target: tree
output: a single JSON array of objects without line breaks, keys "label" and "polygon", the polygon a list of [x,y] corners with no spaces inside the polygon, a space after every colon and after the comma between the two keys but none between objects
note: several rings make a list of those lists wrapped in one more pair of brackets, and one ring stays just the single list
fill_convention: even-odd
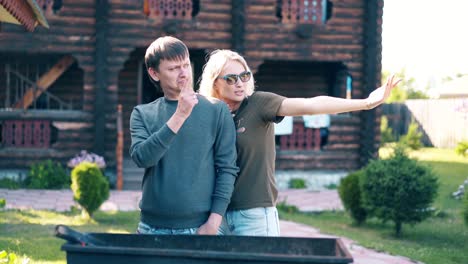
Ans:
[{"label": "tree", "polygon": [[421,140],[423,136],[422,132],[419,131],[419,126],[416,121],[412,118],[410,125],[409,125],[407,134],[402,136],[399,141],[399,143],[411,149],[416,150],[420,149],[423,145]]},{"label": "tree", "polygon": [[[428,95],[423,91],[416,89],[416,82],[415,78],[407,76],[405,67],[395,74],[402,79],[399,85],[392,90],[392,92],[386,102],[387,103],[403,102],[409,99],[429,99]],[[382,78],[381,80],[384,84],[391,73],[387,71],[382,71]]]},{"label": "tree", "polygon": [[368,213],[384,221],[393,221],[395,224],[395,232],[398,237],[401,233],[403,223],[415,224],[422,221],[431,215],[431,211],[429,207],[436,197],[438,188],[438,181],[433,171],[422,165],[416,160],[410,159],[403,148],[397,147],[392,157],[384,160],[373,160],[363,169],[364,175],[362,179],[362,194],[364,205]]},{"label": "tree", "polygon": [[388,126],[388,119],[384,114],[381,118],[380,130],[381,134],[381,143],[385,143],[394,142],[395,140],[395,139],[392,128]]}]

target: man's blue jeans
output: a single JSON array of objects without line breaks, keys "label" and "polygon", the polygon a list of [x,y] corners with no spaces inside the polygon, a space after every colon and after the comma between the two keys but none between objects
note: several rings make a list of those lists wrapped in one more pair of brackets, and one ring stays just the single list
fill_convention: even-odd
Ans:
[{"label": "man's blue jeans", "polygon": [[142,222],[139,222],[137,230],[138,235],[139,234],[145,234],[166,235],[195,235],[197,232],[198,228],[188,228],[178,229],[158,228],[154,228]]},{"label": "man's blue jeans", "polygon": [[227,211],[219,230],[218,234],[223,235],[234,235],[257,236],[279,236],[280,234],[278,213],[276,207],[259,207],[255,208],[242,210],[233,210]]}]

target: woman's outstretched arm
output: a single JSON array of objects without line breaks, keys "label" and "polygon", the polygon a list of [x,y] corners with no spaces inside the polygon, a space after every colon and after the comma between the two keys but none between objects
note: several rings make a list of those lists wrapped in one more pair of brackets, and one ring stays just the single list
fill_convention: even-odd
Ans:
[{"label": "woman's outstretched arm", "polygon": [[309,98],[288,98],[283,101],[278,111],[278,116],[297,116],[302,115],[325,114],[335,114],[339,113],[371,109],[383,103],[389,96],[392,89],[402,80],[392,75],[387,80],[385,84],[375,90],[365,99],[349,99],[327,96],[320,96]]}]

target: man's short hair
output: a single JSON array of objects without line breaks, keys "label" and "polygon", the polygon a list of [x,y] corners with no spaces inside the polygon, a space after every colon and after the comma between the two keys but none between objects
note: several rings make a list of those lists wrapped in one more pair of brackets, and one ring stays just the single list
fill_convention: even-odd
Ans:
[{"label": "man's short hair", "polygon": [[152,68],[158,72],[161,60],[183,60],[189,56],[189,52],[187,46],[180,40],[176,38],[169,36],[165,36],[157,39],[147,48],[145,56],[145,64],[147,69]]}]

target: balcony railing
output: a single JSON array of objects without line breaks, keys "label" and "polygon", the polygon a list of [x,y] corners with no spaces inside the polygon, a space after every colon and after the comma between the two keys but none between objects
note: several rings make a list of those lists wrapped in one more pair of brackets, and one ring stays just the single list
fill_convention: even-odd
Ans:
[{"label": "balcony railing", "polygon": [[2,133],[1,144],[3,147],[26,148],[49,148],[51,141],[51,120],[4,120],[1,124],[2,129]]}]

